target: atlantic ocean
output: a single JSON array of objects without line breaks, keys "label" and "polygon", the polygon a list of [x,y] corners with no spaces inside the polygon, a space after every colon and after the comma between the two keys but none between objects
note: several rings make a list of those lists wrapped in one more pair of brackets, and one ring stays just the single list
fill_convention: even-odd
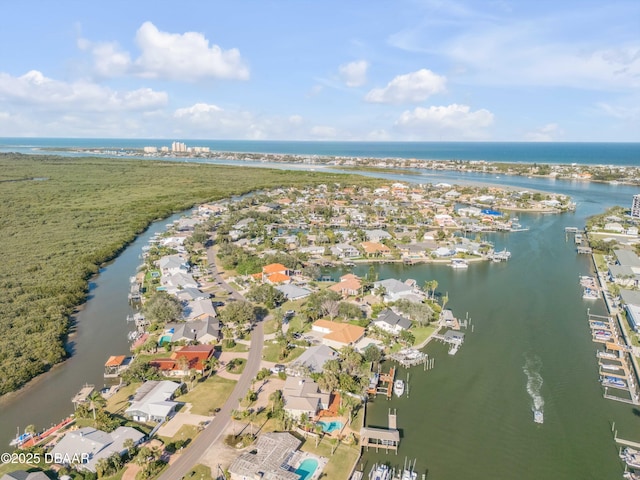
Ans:
[{"label": "atlantic ocean", "polygon": [[140,149],[146,146],[170,146],[173,141],[181,141],[190,146],[209,147],[212,151],[229,152],[263,153],[372,158],[404,158],[409,159],[479,161],[517,163],[570,164],[630,166],[640,166],[640,143],[629,143],[507,142],[382,142],[284,141],[214,140],[176,138],[172,139],[88,138],[0,138],[0,152],[43,153],[41,149],[95,148],[122,149]]}]

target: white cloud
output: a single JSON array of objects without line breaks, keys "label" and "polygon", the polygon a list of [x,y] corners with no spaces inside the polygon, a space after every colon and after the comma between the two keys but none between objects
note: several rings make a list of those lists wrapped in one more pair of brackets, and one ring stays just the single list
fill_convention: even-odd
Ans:
[{"label": "white cloud", "polygon": [[525,134],[525,140],[533,142],[549,142],[557,140],[559,136],[563,135],[563,132],[556,123],[550,123],[530,132]]},{"label": "white cloud", "polygon": [[634,100],[626,105],[619,105],[603,102],[596,104],[599,111],[610,117],[625,121],[634,121],[640,119],[640,103]]},{"label": "white cloud", "polygon": [[423,101],[432,95],[445,91],[446,87],[446,78],[442,76],[438,75],[427,69],[422,69],[411,73],[397,76],[388,83],[386,87],[373,89],[365,96],[365,101],[373,103],[391,103],[395,104],[406,103],[414,103]]},{"label": "white cloud", "polygon": [[249,78],[249,70],[242,58],[238,49],[223,50],[220,46],[213,44],[202,34],[197,32],[187,32],[183,34],[170,33],[161,31],[152,23],[147,21],[141,25],[136,34],[136,43],[140,50],[140,56],[133,61],[130,53],[120,49],[116,43],[94,43],[82,38],[77,42],[79,48],[92,53],[95,73],[102,77],[113,77],[130,74],[146,78],[156,78],[187,81],[195,81],[208,78],[234,79],[245,80]]},{"label": "white cloud", "polygon": [[364,85],[367,80],[367,71],[370,64],[364,60],[360,60],[341,65],[339,68],[340,79],[349,87],[358,87]]},{"label": "white cloud", "polygon": [[303,122],[303,117],[299,115],[295,114],[293,115],[291,115],[288,120],[291,125],[301,125]]},{"label": "white cloud", "polygon": [[126,91],[118,91],[93,83],[85,81],[80,81],[68,83],[54,80],[46,77],[40,72],[35,69],[18,78],[4,73],[0,73],[0,97],[6,104],[36,107],[47,111],[91,111],[96,112],[146,110],[159,108],[167,104],[169,98],[165,92],[159,92],[148,88]]},{"label": "white cloud", "polygon": [[494,116],[490,111],[483,109],[472,111],[469,106],[465,105],[452,104],[447,106],[417,107],[413,110],[404,111],[394,125],[397,130],[414,138],[439,140],[443,135],[457,139],[464,139],[481,138],[485,136],[485,129],[493,124]]},{"label": "white cloud", "polygon": [[336,128],[329,126],[313,126],[310,131],[310,136],[321,139],[332,139],[336,138],[337,134]]}]

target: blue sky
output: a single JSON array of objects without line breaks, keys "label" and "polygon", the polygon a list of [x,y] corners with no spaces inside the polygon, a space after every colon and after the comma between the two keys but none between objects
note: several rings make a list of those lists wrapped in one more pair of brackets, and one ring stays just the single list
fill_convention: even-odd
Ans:
[{"label": "blue sky", "polygon": [[0,136],[119,137],[194,139],[489,141],[640,141],[640,1],[471,0],[319,1],[290,0],[220,1],[68,1],[23,0],[3,3],[0,36]]}]

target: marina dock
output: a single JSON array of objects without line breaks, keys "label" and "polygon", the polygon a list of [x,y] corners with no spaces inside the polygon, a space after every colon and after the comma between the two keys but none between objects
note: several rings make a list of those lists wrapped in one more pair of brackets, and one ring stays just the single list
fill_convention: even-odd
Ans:
[{"label": "marina dock", "polygon": [[72,399],[73,404],[76,409],[79,405],[87,402],[89,397],[95,390],[95,385],[85,384],[81,389]]},{"label": "marina dock", "polygon": [[395,380],[395,374],[396,370],[395,367],[391,367],[388,373],[377,373],[372,377],[367,393],[370,395],[376,396],[379,394],[385,395],[389,400],[393,394],[393,384]]},{"label": "marina dock", "polygon": [[397,456],[397,451],[399,447],[400,439],[400,434],[397,428],[397,419],[396,410],[389,409],[388,418],[388,428],[370,427],[363,427],[360,432],[360,443],[361,447],[366,447],[368,452],[369,447],[376,448],[377,453],[381,447],[388,453],[389,450],[395,451]]}]

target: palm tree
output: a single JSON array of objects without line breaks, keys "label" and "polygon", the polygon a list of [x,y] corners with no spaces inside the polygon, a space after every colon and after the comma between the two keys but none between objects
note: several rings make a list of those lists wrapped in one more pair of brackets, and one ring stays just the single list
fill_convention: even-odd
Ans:
[{"label": "palm tree", "polygon": [[91,408],[93,412],[93,416],[94,422],[96,419],[96,413],[95,409],[97,404],[100,408],[106,404],[106,400],[104,398],[100,393],[100,392],[94,390],[89,396],[88,399],[90,402],[90,408]]}]

